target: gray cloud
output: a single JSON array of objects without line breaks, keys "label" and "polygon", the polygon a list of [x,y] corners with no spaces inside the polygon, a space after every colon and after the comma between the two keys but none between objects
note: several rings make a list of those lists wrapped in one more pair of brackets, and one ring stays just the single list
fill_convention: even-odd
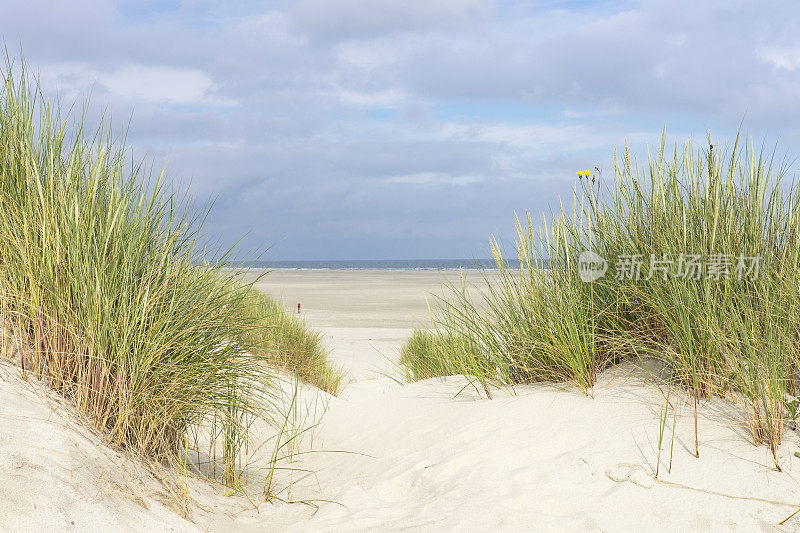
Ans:
[{"label": "gray cloud", "polygon": [[340,40],[374,38],[406,32],[422,32],[469,28],[470,24],[493,13],[495,4],[494,0],[386,0],[379,2],[365,2],[361,0],[300,0],[289,10],[295,27],[301,32],[316,40]]},{"label": "gray cloud", "polygon": [[0,5],[0,33],[14,54],[18,43],[50,94],[59,94],[66,102],[92,95],[91,122],[108,108],[119,126],[132,117],[128,138],[135,152],[157,166],[166,163],[171,181],[202,202],[216,198],[205,235],[226,246],[245,234],[242,250],[262,250],[276,243],[268,258],[456,257],[486,255],[489,235],[510,236],[514,212],[549,210],[571,194],[575,170],[599,164],[608,169],[612,146],[628,138],[636,148],[656,141],[665,122],[676,137],[702,136],[708,128],[727,136],[742,120],[755,136],[779,136],[790,151],[800,147],[797,97],[800,86],[800,38],[795,30],[799,15],[791,2],[604,2],[413,1],[307,0],[299,2],[135,2],[83,1],[72,4],[10,0]]}]

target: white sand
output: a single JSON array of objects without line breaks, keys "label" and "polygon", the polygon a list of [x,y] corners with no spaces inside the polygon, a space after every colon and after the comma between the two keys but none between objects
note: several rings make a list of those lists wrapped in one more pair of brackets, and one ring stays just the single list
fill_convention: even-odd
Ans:
[{"label": "white sand", "polygon": [[[289,308],[301,301],[306,321],[326,334],[334,359],[350,372],[352,381],[341,398],[329,398],[328,411],[313,432],[313,453],[297,456],[289,467],[315,471],[313,476],[281,471],[276,484],[295,500],[316,500],[317,510],[304,503],[258,503],[257,510],[242,496],[225,497],[202,481],[192,481],[193,523],[185,521],[165,506],[164,489],[155,478],[100,444],[95,434],[79,428],[62,405],[56,415],[41,392],[35,394],[10,366],[0,367],[0,457],[4,458],[0,479],[0,529],[97,530],[121,529],[262,531],[280,529],[298,531],[439,530],[649,530],[660,531],[799,530],[800,518],[777,525],[800,505],[800,460],[792,455],[800,445],[797,434],[788,433],[778,453],[784,473],[775,472],[768,448],[753,446],[732,405],[719,399],[702,405],[699,418],[700,458],[694,458],[694,422],[689,405],[680,406],[671,472],[668,473],[670,429],[666,433],[659,479],[654,479],[661,397],[655,388],[643,383],[641,372],[628,365],[603,374],[592,399],[568,388],[540,385],[517,387],[514,396],[495,390],[495,400],[482,399],[462,377],[400,385],[391,378],[399,347],[415,325],[426,323],[425,291],[438,291],[441,273],[309,272],[272,272],[260,287],[283,298]],[[314,392],[304,389],[304,403],[313,403]],[[307,433],[302,450],[310,449],[312,433]]]},{"label": "white sand", "polygon": [[165,488],[151,474],[103,444],[98,434],[86,429],[63,401],[36,384],[22,382],[18,368],[3,362],[0,367],[0,466],[0,531],[88,531],[137,530],[167,531],[185,529],[191,525],[163,504],[170,504]]},{"label": "white sand", "polygon": [[[325,333],[334,363],[346,370],[350,382],[342,397],[350,399],[360,396],[363,390],[367,392],[367,397],[396,384],[388,375],[398,375],[397,361],[400,348],[415,328],[432,326],[428,305],[437,307],[439,298],[446,296],[445,285],[460,282],[460,273],[451,271],[311,271],[273,270],[256,285],[261,290],[282,299],[288,308],[295,312],[297,303],[301,303],[301,317],[311,326]],[[463,275],[470,281],[479,281],[480,273],[466,270]]]}]

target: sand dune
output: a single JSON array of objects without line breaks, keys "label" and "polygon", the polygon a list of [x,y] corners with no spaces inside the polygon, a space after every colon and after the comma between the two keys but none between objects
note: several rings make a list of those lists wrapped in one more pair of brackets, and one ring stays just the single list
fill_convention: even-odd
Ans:
[{"label": "sand dune", "polygon": [[[484,530],[674,530],[711,531],[800,529],[800,519],[777,525],[800,506],[800,460],[792,454],[800,449],[800,439],[791,431],[778,452],[784,472],[776,472],[768,448],[754,446],[736,417],[736,406],[722,399],[703,403],[699,416],[700,458],[694,457],[694,420],[690,405],[680,406],[671,468],[668,472],[671,431],[667,428],[658,480],[654,476],[658,454],[659,416],[664,400],[642,370],[630,364],[604,372],[591,398],[567,387],[528,385],[498,392],[488,401],[462,376],[403,385],[393,379],[397,351],[414,326],[426,321],[425,292],[438,290],[442,273],[274,272],[259,287],[284,299],[289,308],[302,301],[306,321],[324,332],[335,360],[349,372],[352,381],[339,399],[303,388],[303,401],[309,405],[319,398],[328,406],[319,426],[303,439],[301,451],[288,466],[299,471],[278,473],[281,497],[304,503],[252,503],[242,496],[225,496],[204,481],[191,480],[192,523],[176,513],[158,477],[103,445],[99,436],[83,428],[67,407],[39,387],[22,381],[13,367],[0,366],[0,401],[4,407],[0,445],[5,466],[0,477],[0,528],[11,530],[191,530],[251,531]],[[298,469],[315,472],[304,477]]]},{"label": "sand dune", "polygon": [[196,527],[177,514],[166,487],[150,472],[103,444],[101,436],[86,428],[68,404],[36,383],[23,381],[17,368],[3,362],[0,366],[0,404],[2,408],[0,419],[0,462],[3,466],[0,476],[0,531],[97,531],[128,530],[175,531],[192,530]]},{"label": "sand dune", "polygon": [[497,394],[493,401],[482,400],[464,378],[433,380],[396,388],[375,398],[335,403],[327,414],[317,442],[320,448],[354,450],[367,455],[307,456],[309,468],[317,469],[320,488],[294,489],[295,498],[312,497],[320,490],[344,506],[325,503],[315,517],[295,528],[321,530],[431,528],[449,530],[511,529],[632,530],[648,525],[665,530],[679,528],[694,530],[770,529],[792,512],[800,494],[796,479],[800,471],[800,461],[790,454],[799,447],[795,434],[786,439],[780,454],[786,473],[774,471],[768,450],[751,445],[742,429],[733,425],[726,402],[704,404],[699,424],[701,459],[694,458],[693,419],[688,405],[678,423],[671,473],[667,472],[670,444],[664,446],[659,480],[654,480],[657,452],[659,394],[641,381],[642,373],[629,366],[606,372],[591,399],[577,392],[540,385],[517,387],[515,397]]}]

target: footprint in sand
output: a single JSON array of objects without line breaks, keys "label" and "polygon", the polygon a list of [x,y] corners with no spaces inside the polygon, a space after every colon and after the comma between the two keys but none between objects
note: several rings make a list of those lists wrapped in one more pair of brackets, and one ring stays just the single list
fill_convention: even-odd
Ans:
[{"label": "footprint in sand", "polygon": [[616,482],[622,482],[626,481],[645,488],[651,488],[654,484],[653,477],[646,471],[644,466],[640,464],[630,463],[620,463],[607,469],[606,474],[609,479]]}]

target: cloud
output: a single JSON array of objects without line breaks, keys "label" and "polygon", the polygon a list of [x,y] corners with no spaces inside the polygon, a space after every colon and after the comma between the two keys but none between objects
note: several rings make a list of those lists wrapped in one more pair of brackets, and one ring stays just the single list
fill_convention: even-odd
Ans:
[{"label": "cloud", "polygon": [[383,0],[379,2],[356,0],[302,0],[294,5],[290,12],[295,25],[300,32],[317,40],[335,40],[362,39],[402,32],[417,32],[459,27],[491,14],[494,8],[494,2],[490,0]]},{"label": "cloud", "polygon": [[635,150],[657,141],[665,122],[674,138],[733,133],[742,120],[754,136],[779,135],[790,151],[800,148],[800,107],[795,105],[800,86],[800,17],[791,2],[767,1],[756,4],[736,1],[504,2],[477,0],[330,0],[221,2],[186,0],[170,3],[98,0],[69,4],[11,0],[0,4],[0,33],[13,52],[20,42],[32,70],[40,73],[44,89],[68,103],[91,94],[90,121],[107,108],[126,123],[132,112],[128,139],[138,156],[146,155],[155,168],[166,163],[171,182],[199,199],[216,198],[206,234],[229,246],[245,234],[244,249],[262,249],[279,242],[270,253],[275,258],[419,257],[484,255],[489,234],[511,235],[514,212],[551,210],[562,196],[570,200],[575,170],[597,166],[609,170],[613,146],[628,139]]},{"label": "cloud", "polygon": [[800,48],[783,49],[779,48],[770,47],[765,49],[761,53],[761,60],[773,66],[778,69],[792,71],[800,67]]},{"label": "cloud", "polygon": [[212,80],[208,75],[200,71],[191,69],[179,69],[168,67],[158,67],[139,65],[129,65],[107,73],[98,73],[97,78],[108,90],[118,95],[134,100],[138,100],[187,104],[204,102],[212,85]]},{"label": "cloud", "polygon": [[347,90],[343,90],[338,93],[338,97],[341,102],[347,105],[366,108],[387,107],[393,107],[401,103],[406,100],[407,94],[402,91],[395,89],[382,90],[384,91],[370,92]]},{"label": "cloud", "polygon": [[211,77],[200,70],[149,65],[131,64],[102,71],[86,63],[53,63],[39,65],[42,83],[49,87],[55,87],[63,94],[76,96],[83,93],[88,86],[132,102],[145,102],[177,104],[223,103],[210,97],[210,93],[213,85]]}]

